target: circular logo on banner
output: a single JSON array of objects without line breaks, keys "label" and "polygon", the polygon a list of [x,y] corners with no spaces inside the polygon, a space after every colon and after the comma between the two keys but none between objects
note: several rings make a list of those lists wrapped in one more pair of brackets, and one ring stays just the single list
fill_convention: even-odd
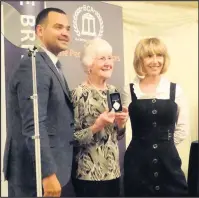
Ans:
[{"label": "circular logo on banner", "polygon": [[104,26],[102,18],[99,12],[97,11],[92,7],[88,5],[84,5],[79,7],[78,7],[73,15],[73,24],[74,32],[75,32],[77,36],[75,39],[76,40],[81,41],[85,41],[91,37],[102,37],[103,35],[104,30]]}]

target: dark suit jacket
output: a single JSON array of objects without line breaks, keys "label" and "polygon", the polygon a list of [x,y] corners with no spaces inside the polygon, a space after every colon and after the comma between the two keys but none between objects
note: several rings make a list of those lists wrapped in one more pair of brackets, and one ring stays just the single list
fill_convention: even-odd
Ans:
[{"label": "dark suit jacket", "polygon": [[[60,75],[53,64],[51,60],[45,52],[38,52],[36,55],[37,83],[38,99],[39,121],[39,127],[41,147],[41,156],[42,178],[46,177],[55,172],[62,186],[64,186],[68,182],[71,175],[72,157],[72,146],[68,143],[72,140],[74,123],[73,116],[73,108],[69,98],[69,93],[60,77]],[[36,186],[35,159],[35,153],[34,140],[31,138],[34,134],[34,125],[33,102],[29,97],[33,95],[32,74],[32,67],[31,58],[24,56],[18,68],[12,77],[9,86],[9,90],[7,110],[8,117],[7,128],[7,136],[4,157],[4,165],[3,169],[6,179],[16,185],[29,186]]]},{"label": "dark suit jacket", "polygon": [[199,142],[197,141],[193,141],[191,144],[190,150],[189,161],[188,172],[188,176],[187,180],[188,184],[189,196],[199,196],[199,157],[198,159],[199,153]]}]

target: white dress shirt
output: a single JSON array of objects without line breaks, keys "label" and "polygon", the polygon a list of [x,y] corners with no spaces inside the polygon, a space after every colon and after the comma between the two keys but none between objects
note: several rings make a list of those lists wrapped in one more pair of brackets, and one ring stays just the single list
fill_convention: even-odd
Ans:
[{"label": "white dress shirt", "polygon": [[[174,140],[175,144],[179,144],[180,142],[184,140],[189,133],[188,112],[188,107],[182,88],[177,84],[176,83],[176,88],[175,101],[178,107],[178,116],[176,124],[174,136]],[[154,98],[161,99],[169,99],[170,97],[170,84],[169,80],[162,76],[161,75],[161,79],[156,89],[156,93],[152,95],[151,95],[147,93],[143,93],[140,88],[140,80],[137,76],[133,82],[134,86],[134,92],[138,100],[139,99],[150,99]],[[124,88],[121,92],[121,94],[122,102],[124,106],[128,107],[131,102],[130,84],[124,86]]]},{"label": "white dress shirt", "polygon": [[42,45],[41,48],[45,51],[43,52],[47,52],[46,53],[52,61],[58,72],[59,72],[58,68],[57,68],[56,64],[58,60],[58,57],[56,56],[51,52],[44,47]]}]

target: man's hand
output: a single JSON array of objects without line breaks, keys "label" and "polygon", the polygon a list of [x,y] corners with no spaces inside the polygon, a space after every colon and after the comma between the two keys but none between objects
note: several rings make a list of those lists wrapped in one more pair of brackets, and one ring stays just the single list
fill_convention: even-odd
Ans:
[{"label": "man's hand", "polygon": [[45,197],[60,197],[61,195],[61,186],[56,176],[56,174],[53,174],[43,179],[42,184],[43,182],[44,196]]}]

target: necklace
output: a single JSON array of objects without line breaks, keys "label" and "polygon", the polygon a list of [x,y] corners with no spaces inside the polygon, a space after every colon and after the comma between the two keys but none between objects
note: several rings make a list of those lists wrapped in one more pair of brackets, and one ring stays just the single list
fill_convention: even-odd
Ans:
[{"label": "necklace", "polygon": [[[89,79],[87,81],[88,85],[89,84],[95,89],[102,98],[106,99],[108,97],[104,95],[103,95],[96,86],[91,83]],[[106,86],[107,88],[107,85]]]}]

